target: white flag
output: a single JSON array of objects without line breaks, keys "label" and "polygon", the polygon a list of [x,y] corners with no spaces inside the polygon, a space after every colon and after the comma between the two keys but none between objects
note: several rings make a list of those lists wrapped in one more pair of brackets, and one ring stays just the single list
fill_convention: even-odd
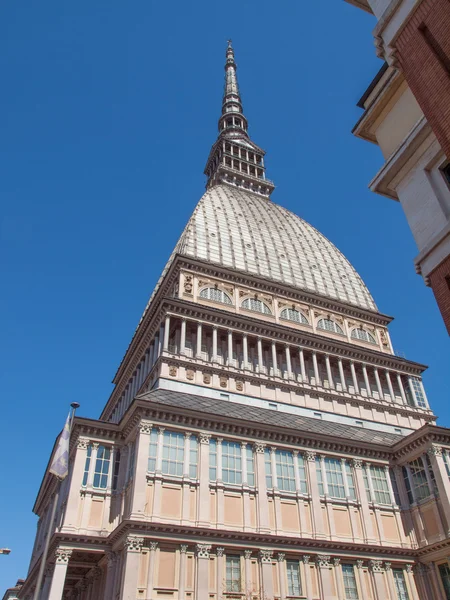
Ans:
[{"label": "white flag", "polygon": [[51,465],[49,471],[62,480],[68,475],[69,457],[70,426],[70,413],[69,413],[63,430],[60,436],[55,454]]}]

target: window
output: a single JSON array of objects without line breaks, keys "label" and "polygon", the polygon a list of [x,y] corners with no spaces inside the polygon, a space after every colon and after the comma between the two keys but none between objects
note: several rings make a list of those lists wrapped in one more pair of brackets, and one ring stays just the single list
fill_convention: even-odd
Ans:
[{"label": "window", "polygon": [[[356,499],[355,484],[354,486],[353,474],[350,466],[347,462],[343,463],[340,459],[330,458],[323,458],[324,461],[326,480],[328,491],[328,495],[335,498],[346,498],[345,490],[344,477],[345,475],[348,486],[349,495],[352,499]],[[317,457],[316,460],[316,471],[320,496],[321,495],[325,495],[325,489],[321,464],[321,459]]]},{"label": "window", "polygon": [[371,502],[373,501],[372,495],[370,490],[368,478],[367,469],[366,465],[363,465],[363,470],[362,468],[363,475],[363,479],[366,493],[368,501]]},{"label": "window", "polygon": [[425,397],[420,379],[415,377],[410,377],[410,385],[412,385],[413,395],[415,395],[417,406],[423,408],[427,408],[427,403]]},{"label": "window", "polygon": [[254,458],[253,460],[253,450],[251,445],[247,443],[246,450],[246,456],[247,478],[247,482],[249,486],[255,486]]},{"label": "window", "polygon": [[450,600],[450,569],[448,565],[449,564],[441,564],[438,568],[441,579],[445,592],[446,596],[446,600]]},{"label": "window", "polygon": [[271,465],[271,459],[270,452],[267,448],[264,450],[265,460],[265,464],[266,484],[267,488],[272,488],[273,486],[272,482]]},{"label": "window", "polygon": [[433,487],[433,491],[437,496],[438,494],[438,490],[433,469],[431,463],[430,457],[426,454],[425,453],[424,458],[428,471]]},{"label": "window", "polygon": [[298,596],[302,595],[302,592],[300,580],[299,561],[287,560],[286,563],[287,576],[288,588],[288,596]]},{"label": "window", "polygon": [[102,445],[99,445],[97,451],[97,457],[95,467],[93,484],[93,488],[106,489],[108,481],[108,477],[110,464],[111,451],[110,448],[106,448]]},{"label": "window", "polygon": [[356,328],[351,331],[351,338],[371,343],[376,344],[376,340],[374,336],[370,333],[362,328]]},{"label": "window", "polygon": [[119,449],[116,452],[114,464],[113,477],[112,484],[112,488],[115,492],[117,490],[118,480],[119,471],[120,465],[120,457],[121,453]]},{"label": "window", "polygon": [[258,312],[265,314],[272,314],[268,306],[260,300],[253,298],[246,298],[242,303],[242,308],[253,311]]},{"label": "window", "polygon": [[351,466],[347,461],[345,464],[345,469],[348,486],[349,492],[349,497],[352,499],[356,499],[356,493]]},{"label": "window", "polygon": [[379,504],[384,504],[388,505],[392,503],[385,469],[382,467],[371,465],[370,468],[370,474],[374,491],[375,497],[375,501]]},{"label": "window", "polygon": [[151,429],[149,449],[148,470],[149,472],[153,472],[156,470],[156,466],[157,444],[158,434],[156,429]]},{"label": "window", "polygon": [[450,463],[448,453],[449,451],[446,449],[444,449],[442,453],[443,458],[447,474],[450,480]]},{"label": "window", "polygon": [[217,443],[214,438],[210,439],[209,448],[209,477],[210,481],[216,481],[217,477]]},{"label": "window", "polygon": [[408,472],[405,466],[402,466],[402,472],[404,480],[404,482],[407,493],[409,503],[411,504],[415,501],[414,500],[411,487],[411,483],[408,474]]},{"label": "window", "polygon": [[393,573],[397,594],[398,600],[409,600],[409,596],[407,590],[404,574],[402,569],[393,569]]},{"label": "window", "polygon": [[399,488],[398,490],[397,480],[393,469],[389,469],[389,473],[392,487],[394,494],[395,503],[399,506],[401,505],[400,499]]},{"label": "window", "polygon": [[240,592],[241,590],[240,556],[226,556],[226,592]]},{"label": "window", "polygon": [[280,315],[280,318],[283,319],[296,322],[298,323],[307,324],[308,326],[309,323],[307,319],[300,311],[293,309],[283,309]]},{"label": "window", "polygon": [[276,464],[276,469],[278,488],[284,491],[296,491],[294,468],[293,454],[290,452],[279,450],[275,450]]},{"label": "window", "polygon": [[126,483],[128,483],[132,478],[134,474],[135,453],[136,447],[135,442],[133,442],[130,447],[130,454],[127,473],[126,479]]},{"label": "window", "polygon": [[179,433],[164,431],[163,440],[162,469],[163,474],[168,475],[183,476],[184,445],[184,434]]},{"label": "window", "polygon": [[352,564],[342,564],[342,570],[345,592],[345,600],[358,600],[358,594],[355,576],[354,567]]},{"label": "window", "polygon": [[85,467],[82,484],[82,485],[86,487],[88,478],[90,466],[92,451],[92,447],[90,444],[87,449],[86,461],[85,462]]},{"label": "window", "polygon": [[422,460],[419,458],[409,463],[410,471],[412,480],[412,484],[417,500],[422,500],[429,497],[431,493],[428,485],[425,468]]},{"label": "window", "polygon": [[224,483],[239,484],[243,483],[242,482],[241,447],[239,443],[223,441],[222,444],[222,476]]},{"label": "window", "polygon": [[333,321],[329,319],[320,319],[317,324],[317,329],[325,330],[343,335],[344,335],[344,333],[342,329],[338,324]]}]

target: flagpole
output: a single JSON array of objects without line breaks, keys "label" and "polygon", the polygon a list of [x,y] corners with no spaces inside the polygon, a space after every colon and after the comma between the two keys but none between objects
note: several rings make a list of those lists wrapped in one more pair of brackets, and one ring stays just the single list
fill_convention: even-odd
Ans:
[{"label": "flagpole", "polygon": [[[57,477],[57,486],[54,497],[49,525],[46,537],[37,579],[33,600],[39,600],[43,578],[47,559],[50,542],[53,532],[53,525],[54,521],[59,498],[62,480]],[[70,417],[69,433],[72,428],[76,410],[80,405],[76,401],[70,404],[72,411]]]}]

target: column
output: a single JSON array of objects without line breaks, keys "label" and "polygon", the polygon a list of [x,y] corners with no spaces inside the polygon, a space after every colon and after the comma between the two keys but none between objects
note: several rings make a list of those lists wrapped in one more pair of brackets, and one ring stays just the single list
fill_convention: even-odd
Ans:
[{"label": "column", "polygon": [[385,562],[384,567],[385,567],[387,583],[388,583],[389,593],[390,598],[394,599],[395,600],[397,597],[397,593],[394,579],[390,562]]},{"label": "column", "polygon": [[374,373],[376,381],[379,397],[382,400],[384,400],[384,393],[382,388],[378,370],[377,368],[374,368]]},{"label": "column", "polygon": [[220,598],[222,595],[225,587],[224,584],[224,555],[225,549],[222,547],[216,547],[216,558],[217,562],[216,569],[216,588],[217,598]]},{"label": "column", "polygon": [[407,404],[407,400],[405,391],[402,379],[401,374],[397,373],[397,380],[401,395],[403,403],[406,404]]},{"label": "column", "polygon": [[89,443],[89,439],[80,436],[77,441],[77,448],[73,465],[72,475],[70,485],[63,525],[65,529],[74,529],[78,528],[78,514],[80,497],[79,490],[82,484],[86,460],[87,450]]},{"label": "column", "polygon": [[[253,590],[253,585],[251,567],[252,550],[244,550],[245,578],[245,585],[244,590],[246,598],[250,598]],[[219,589],[218,592],[219,595]]]},{"label": "column", "polygon": [[394,392],[391,379],[390,374],[388,370],[386,370],[385,373],[389,391],[392,402],[396,402],[396,398]]},{"label": "column", "polygon": [[158,351],[158,356],[160,356],[162,354],[164,338],[164,325],[165,324],[161,323],[159,332]]},{"label": "column", "polygon": [[307,381],[307,377],[305,363],[304,356],[304,352],[302,348],[300,348],[299,351],[300,368],[301,372],[301,378],[304,383],[308,382]]},{"label": "column", "polygon": [[196,544],[196,550],[197,576],[196,580],[197,584],[197,589],[196,600],[209,600],[209,560],[211,545],[205,544]]},{"label": "column", "polygon": [[155,345],[155,341],[154,341],[150,344],[149,351],[148,369],[147,373],[150,371],[155,361],[155,350],[156,346]]},{"label": "column", "polygon": [[277,553],[278,569],[279,584],[280,596],[280,600],[285,600],[286,596],[286,576],[285,569],[286,571],[285,558],[285,553]]},{"label": "column", "polygon": [[337,594],[339,599],[344,599],[345,597],[344,585],[342,571],[340,567],[340,558],[334,558],[333,561],[334,570],[337,590]]},{"label": "column", "polygon": [[332,375],[332,371],[330,362],[330,358],[328,354],[326,354],[325,357],[326,367],[328,380],[329,382],[329,387],[333,389],[334,388],[335,388],[334,380]]},{"label": "column", "polygon": [[369,397],[372,396],[372,392],[368,376],[367,369],[367,367],[364,363],[362,366],[364,380],[367,392],[367,396]]},{"label": "column", "polygon": [[185,318],[182,318],[181,321],[180,345],[180,354],[183,355],[185,354],[186,336],[186,330],[187,322]]},{"label": "column", "polygon": [[211,435],[202,431],[199,435],[200,449],[199,482],[199,490],[197,506],[198,510],[197,518],[198,526],[209,527],[210,525],[210,501],[209,478],[209,443]]},{"label": "column", "polygon": [[339,357],[338,362],[338,364],[339,374],[341,382],[342,389],[343,391],[347,391],[347,387],[344,374],[343,364],[341,359]]},{"label": "column", "polygon": [[439,494],[440,502],[445,516],[447,528],[446,526],[447,538],[450,534],[450,482],[444,461],[442,447],[433,444],[428,451],[429,456]]},{"label": "column", "polygon": [[121,600],[136,600],[137,593],[138,577],[140,562],[140,557],[144,541],[143,537],[129,535],[126,539],[124,546],[124,564],[122,572],[122,586],[120,596]]},{"label": "column", "polygon": [[365,487],[362,470],[363,468],[363,464],[361,459],[353,459],[353,464],[357,494],[357,497],[361,505],[362,519],[365,541],[367,543],[376,543],[370,512],[369,504]]},{"label": "column", "polygon": [[287,375],[288,379],[292,379],[292,366],[291,359],[290,348],[287,344],[285,347],[286,360],[287,370]]},{"label": "column", "polygon": [[228,354],[227,358],[227,362],[228,366],[233,365],[233,334],[231,330],[228,330],[227,341],[228,345],[227,354]]},{"label": "column", "polygon": [[48,600],[62,600],[63,596],[64,588],[68,565],[72,553],[72,549],[57,548],[55,552],[55,564],[54,571],[49,593]]},{"label": "column", "polygon": [[[364,560],[357,560],[356,562],[358,579],[360,594],[362,599],[371,597],[372,595],[370,590],[370,586],[368,587],[369,582],[366,582],[364,575]],[[396,600],[396,598],[394,595],[394,600]]]},{"label": "column", "polygon": [[107,567],[106,578],[103,597],[103,600],[109,600],[115,597],[114,589],[115,573],[117,566],[117,552],[106,552]]},{"label": "column", "polygon": [[313,366],[314,371],[315,383],[316,386],[321,385],[321,383],[319,373],[317,358],[317,354],[313,350],[312,354]]},{"label": "column", "polygon": [[376,600],[385,600],[384,595],[382,595],[381,591],[385,592],[383,564],[381,560],[370,560],[369,565],[373,580],[375,596]]},{"label": "column", "polygon": [[257,343],[258,363],[258,369],[259,373],[263,373],[263,360],[262,345],[262,341],[260,337],[258,337],[257,339]]},{"label": "column", "polygon": [[248,369],[248,338],[247,334],[243,334],[243,353],[244,369]]},{"label": "column", "polygon": [[[139,426],[136,442],[135,457],[135,467],[134,471],[131,504],[131,518],[142,518],[145,512],[147,499],[147,477],[150,437],[153,425],[149,421],[141,420]],[[110,473],[112,473],[113,467],[110,467]]]},{"label": "column", "polygon": [[53,576],[54,566],[55,565],[50,565],[45,568],[44,575],[44,580],[43,585],[41,589],[41,593],[39,597],[39,600],[46,600],[48,599],[49,591]]},{"label": "column", "polygon": [[271,599],[274,597],[273,588],[272,567],[272,563],[273,551],[269,550],[261,549],[259,553],[261,568],[261,597]]},{"label": "column", "polygon": [[391,502],[393,505],[397,505],[394,492],[392,485],[390,474],[389,466],[385,464],[384,470],[385,468],[385,472],[386,480],[388,485]]},{"label": "column", "polygon": [[308,474],[309,486],[309,492],[311,496],[311,503],[313,527],[313,535],[316,538],[325,538],[323,519],[323,512],[321,506],[320,496],[317,479],[316,466],[316,451],[309,450],[305,452],[306,466]]},{"label": "column", "polygon": [[418,593],[416,584],[413,571],[413,564],[406,564],[406,573],[404,573],[407,583],[410,592],[411,600],[420,600]]},{"label": "column", "polygon": [[178,594],[178,600],[185,600],[186,571],[186,565],[187,559],[186,555],[188,548],[188,544],[180,544],[180,556],[179,571]]},{"label": "column", "polygon": [[212,361],[217,363],[218,359],[218,354],[217,356],[218,348],[218,327],[214,325],[212,331]]},{"label": "column", "polygon": [[355,391],[355,394],[359,394],[360,393],[358,381],[356,371],[355,366],[353,361],[350,362],[350,366],[353,382],[354,387]]},{"label": "column", "polygon": [[151,541],[149,548],[149,558],[147,576],[147,584],[145,600],[151,600],[153,593],[153,584],[154,580],[155,568],[156,550],[158,545],[158,542]]},{"label": "column", "polygon": [[202,346],[202,324],[198,322],[197,327],[197,331],[196,352],[196,356],[197,358],[201,358]]},{"label": "column", "polygon": [[333,598],[333,589],[331,579],[332,574],[330,564],[330,555],[321,555],[316,556],[316,564],[318,569],[319,577],[319,583],[322,593],[321,595],[323,599]]},{"label": "column", "polygon": [[305,589],[306,595],[307,600],[312,600],[313,598],[312,590],[311,573],[311,569],[309,565],[310,557],[309,555],[303,555],[302,559],[304,567],[305,585]]},{"label": "column", "polygon": [[256,471],[257,495],[258,509],[257,514],[259,518],[258,529],[260,533],[270,533],[269,521],[269,517],[266,480],[265,465],[265,444],[261,442],[256,442],[254,446],[256,462]]},{"label": "column", "polygon": [[272,341],[271,346],[272,356],[273,372],[273,376],[278,376],[277,354],[277,353],[275,341]]}]

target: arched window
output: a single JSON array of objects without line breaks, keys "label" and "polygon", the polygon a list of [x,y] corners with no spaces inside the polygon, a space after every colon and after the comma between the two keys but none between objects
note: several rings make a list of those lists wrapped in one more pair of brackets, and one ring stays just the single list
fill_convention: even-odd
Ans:
[{"label": "arched window", "polygon": [[230,296],[223,291],[219,289],[215,288],[205,288],[200,292],[199,297],[201,298],[210,300],[226,304],[231,305],[232,303]]},{"label": "arched window", "polygon": [[351,338],[371,343],[376,344],[376,340],[374,336],[373,335],[362,328],[356,328],[351,331]]},{"label": "arched window", "polygon": [[296,322],[298,323],[307,324],[308,326],[309,323],[307,319],[300,311],[294,309],[288,308],[290,309],[283,309],[280,315],[280,318],[283,319]]},{"label": "arched window", "polygon": [[320,319],[317,324],[317,329],[320,329],[344,335],[344,333],[342,329],[338,324],[333,321],[329,319]]},{"label": "arched window", "polygon": [[260,300],[252,298],[246,298],[242,303],[242,308],[253,311],[258,312],[265,314],[272,314],[268,306]]}]

